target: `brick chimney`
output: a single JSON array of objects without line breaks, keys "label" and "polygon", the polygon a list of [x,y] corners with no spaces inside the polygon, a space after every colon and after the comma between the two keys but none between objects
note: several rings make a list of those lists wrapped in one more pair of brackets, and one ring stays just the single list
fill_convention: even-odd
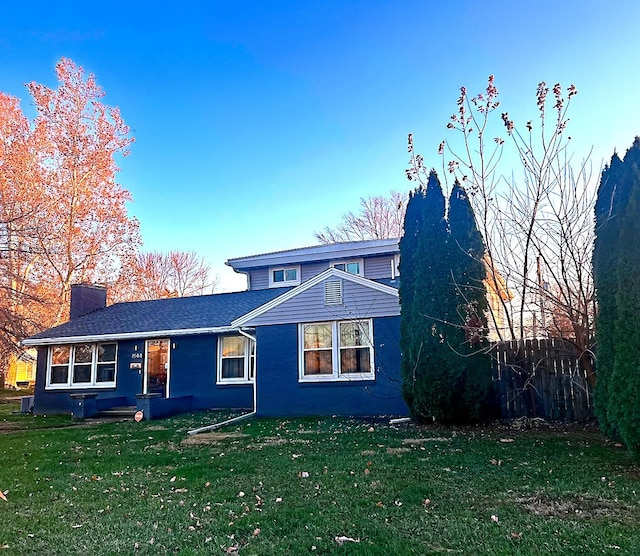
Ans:
[{"label": "brick chimney", "polygon": [[95,285],[81,283],[83,284],[75,284],[71,286],[70,313],[70,320],[77,318],[92,312],[106,307],[107,292],[106,287]]}]

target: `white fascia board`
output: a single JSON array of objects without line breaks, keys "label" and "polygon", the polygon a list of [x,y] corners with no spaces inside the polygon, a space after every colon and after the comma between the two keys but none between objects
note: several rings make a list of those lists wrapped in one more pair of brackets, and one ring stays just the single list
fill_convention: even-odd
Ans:
[{"label": "white fascia board", "polygon": [[372,240],[319,245],[315,246],[230,259],[226,261],[226,265],[238,270],[249,268],[255,268],[267,266],[300,264],[306,262],[350,258],[360,258],[364,256],[373,256],[382,254],[399,252],[399,239]]},{"label": "white fascia board", "polygon": [[21,342],[21,345],[28,346],[37,346],[101,342],[123,340],[127,340],[144,339],[162,337],[172,337],[189,335],[210,334],[221,334],[236,331],[235,327],[229,326],[222,327],[199,328],[189,329],[164,330],[137,332],[105,334],[99,335],[70,336],[64,337],[33,339],[26,339]]},{"label": "white fascia board", "polygon": [[397,289],[368,279],[333,268],[329,268],[298,286],[231,322],[231,327],[238,328],[244,326],[246,323],[304,292],[331,277],[337,277],[381,292],[399,298],[399,293]]}]

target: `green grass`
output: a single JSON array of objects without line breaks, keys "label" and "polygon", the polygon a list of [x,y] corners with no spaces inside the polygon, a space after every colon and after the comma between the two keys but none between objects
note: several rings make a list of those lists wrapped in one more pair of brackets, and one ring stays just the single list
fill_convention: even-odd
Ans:
[{"label": "green grass", "polygon": [[508,428],[435,429],[333,418],[284,420],[267,419],[246,421],[210,434],[187,437],[186,430],[227,417],[212,413],[200,413],[159,421],[73,426],[69,417],[16,416],[6,404],[0,405],[0,486],[9,501],[0,501],[0,544],[10,554],[151,554],[179,552],[185,554],[278,554],[640,554],[640,474],[622,449],[607,442],[592,428],[515,431]]}]

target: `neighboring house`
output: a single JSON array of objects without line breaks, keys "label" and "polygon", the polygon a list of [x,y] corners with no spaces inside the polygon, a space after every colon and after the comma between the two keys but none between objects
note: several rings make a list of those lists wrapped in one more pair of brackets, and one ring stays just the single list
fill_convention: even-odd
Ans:
[{"label": "neighboring house", "polygon": [[34,413],[70,413],[83,417],[116,405],[137,405],[147,419],[197,409],[252,409],[260,416],[329,415],[375,416],[408,414],[401,392],[399,339],[400,327],[397,268],[398,262],[398,239],[323,245],[232,259],[226,263],[236,271],[247,275],[249,290],[241,292],[124,303],[106,307],[106,290],[97,286],[79,285],[72,288],[71,321],[26,339],[24,345],[38,348],[38,358]]},{"label": "neighboring house", "polygon": [[11,387],[15,388],[22,387],[27,387],[33,385],[35,381],[36,369],[36,356],[37,354],[35,349],[27,349],[21,351],[18,355],[14,354],[10,356],[5,377],[5,387]]}]

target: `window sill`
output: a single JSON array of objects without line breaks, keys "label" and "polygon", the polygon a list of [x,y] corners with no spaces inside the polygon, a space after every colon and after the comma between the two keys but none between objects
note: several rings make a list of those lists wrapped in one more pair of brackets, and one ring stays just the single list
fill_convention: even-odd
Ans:
[{"label": "window sill", "polygon": [[353,375],[339,376],[332,375],[305,377],[299,377],[298,382],[301,383],[324,383],[328,382],[332,383],[347,382],[362,382],[367,381],[371,382],[376,380],[374,374]]},{"label": "window sill", "polygon": [[96,385],[94,384],[72,385],[65,384],[63,385],[49,385],[45,386],[45,391],[58,390],[64,390],[79,391],[93,389],[103,389],[116,388],[116,382],[112,383],[108,383]]},{"label": "window sill", "polygon": [[216,385],[218,386],[239,385],[253,385],[255,381],[254,380],[238,379],[229,379],[225,380],[220,380],[216,381]]}]

